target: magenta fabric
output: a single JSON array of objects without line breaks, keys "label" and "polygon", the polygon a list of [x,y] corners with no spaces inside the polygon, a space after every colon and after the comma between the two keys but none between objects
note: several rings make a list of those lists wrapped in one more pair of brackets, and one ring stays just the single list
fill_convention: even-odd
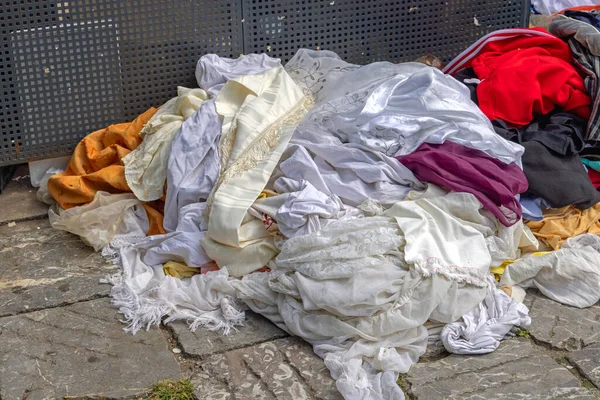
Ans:
[{"label": "magenta fabric", "polygon": [[488,210],[506,226],[511,226],[521,218],[521,207],[515,196],[526,191],[529,186],[524,172],[514,163],[508,165],[478,150],[469,148],[452,142],[447,141],[442,144],[423,144],[414,152],[408,155],[397,158],[400,162],[412,171],[419,180],[436,184],[452,191],[473,193],[483,206]]}]

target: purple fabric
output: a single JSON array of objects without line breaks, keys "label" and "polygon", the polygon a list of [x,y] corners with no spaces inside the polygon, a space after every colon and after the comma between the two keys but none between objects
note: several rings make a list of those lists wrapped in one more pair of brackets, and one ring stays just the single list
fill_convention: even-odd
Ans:
[{"label": "purple fabric", "polygon": [[473,193],[483,206],[499,219],[504,226],[511,226],[521,218],[521,207],[515,196],[527,190],[528,183],[524,173],[515,163],[508,165],[478,150],[468,148],[456,143],[447,141],[442,144],[423,144],[414,152],[408,155],[397,158],[400,162],[412,171],[419,180],[434,183],[453,191]]}]

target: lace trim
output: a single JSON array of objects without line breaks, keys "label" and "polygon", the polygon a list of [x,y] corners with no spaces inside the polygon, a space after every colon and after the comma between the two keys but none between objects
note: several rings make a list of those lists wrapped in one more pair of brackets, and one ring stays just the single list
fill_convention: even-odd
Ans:
[{"label": "lace trim", "polygon": [[431,257],[427,259],[415,262],[414,265],[415,269],[424,276],[428,277],[434,274],[442,275],[452,280],[460,283],[463,282],[481,287],[487,287],[489,284],[487,278],[489,274],[477,269],[452,265],[447,265],[440,259],[436,257]]},{"label": "lace trim", "polygon": [[237,116],[232,122],[230,128],[226,134],[221,137],[220,148],[220,175],[222,175],[226,168],[227,163],[230,157],[231,153],[233,149],[235,135],[235,131],[237,131],[238,123]]},{"label": "lace trim", "polygon": [[[239,157],[221,174],[208,199],[205,215],[209,214],[214,198],[215,194],[220,187],[226,185],[230,180],[239,176],[253,168],[266,158],[269,153],[275,148],[280,139],[282,126],[295,126],[312,107],[314,103],[312,96],[305,96],[291,109],[282,116],[265,128],[249,145],[247,150]],[[223,142],[221,152],[222,155],[221,160],[227,160],[232,149],[234,133],[230,130]],[[238,126],[232,123],[232,129]]]}]

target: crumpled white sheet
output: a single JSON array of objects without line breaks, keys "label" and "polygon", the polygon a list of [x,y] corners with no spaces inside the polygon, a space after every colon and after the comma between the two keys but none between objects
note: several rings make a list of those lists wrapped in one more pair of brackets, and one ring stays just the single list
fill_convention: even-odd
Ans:
[{"label": "crumpled white sheet", "polygon": [[354,144],[344,144],[335,138],[320,135],[317,129],[312,129],[301,123],[291,140],[292,144],[285,152],[279,165],[279,170],[275,173],[274,178],[285,177],[299,182],[305,179],[323,193],[337,195],[345,205],[356,207],[368,199],[372,199],[383,205],[388,206],[404,199],[409,191],[415,189],[421,190],[427,188],[409,170],[396,160],[378,152]]},{"label": "crumpled white sheet", "polygon": [[[308,118],[319,128],[319,135],[336,137],[343,143],[355,143],[392,157],[410,154],[423,143],[441,143],[447,140],[481,151],[508,164],[514,162],[521,166],[521,157],[524,151],[522,146],[508,141],[497,135],[488,119],[470,98],[470,93],[467,87],[450,76],[435,68],[419,63],[408,63],[394,64],[386,62],[378,62],[358,67],[347,63],[329,52],[320,52],[300,49],[285,67],[301,87],[318,94],[320,100]],[[310,72],[306,74],[307,64]]]},{"label": "crumpled white sheet", "polygon": [[264,54],[252,54],[242,55],[235,59],[231,59],[219,56],[215,54],[208,54],[201,57],[196,66],[195,75],[198,85],[209,93],[212,97],[216,97],[227,81],[238,78],[243,75],[252,75],[274,68],[281,66],[281,61]]},{"label": "crumpled white sheet", "polygon": [[284,202],[278,209],[274,217],[278,224],[278,228],[284,236],[289,237],[311,233],[315,232],[326,226],[327,222],[331,222],[340,218],[345,207],[337,196],[333,195],[328,195],[318,190],[309,182],[303,180],[299,182],[282,178],[276,182],[276,190],[282,193],[289,193]]},{"label": "crumpled white sheet", "polygon": [[485,299],[473,310],[462,316],[462,320],[448,324],[442,329],[441,339],[444,346],[448,352],[456,354],[484,354],[492,352],[499,346],[500,342],[514,326],[525,327],[531,323],[531,319],[528,315],[528,308],[507,295],[502,291],[496,288],[496,283],[490,274],[489,279],[489,285]]},{"label": "crumpled white sheet", "polygon": [[188,206],[205,203],[218,177],[219,169],[218,143],[221,127],[221,122],[214,106],[214,98],[206,101],[194,115],[183,123],[180,131],[173,140],[171,152],[168,160],[167,187],[165,202],[163,226],[167,232],[175,231],[179,222],[183,209]]},{"label": "crumpled white sheet", "polygon": [[[149,227],[147,215],[140,201],[132,193],[120,194],[112,194],[98,190],[95,195],[94,200],[86,205],[75,207],[65,210],[56,205],[49,209],[49,222],[54,229],[63,230],[80,236],[84,242],[98,251],[110,243],[117,234],[135,235],[139,238],[145,237]],[[134,216],[133,220],[125,217],[130,208]]]},{"label": "crumpled white sheet", "polygon": [[584,248],[588,247],[593,249],[598,252],[600,252],[600,236],[586,233],[578,236],[568,238],[562,245],[561,248]]},{"label": "crumpled white sheet", "polygon": [[556,13],[565,9],[579,6],[598,5],[597,1],[593,0],[532,0],[531,4],[535,9],[535,10],[541,14],[550,15]]},{"label": "crumpled white sheet", "polygon": [[183,122],[192,116],[209,97],[203,89],[190,89],[178,86],[178,96],[165,103],[146,124],[140,133],[144,139],[140,145],[122,159],[125,169],[125,177],[128,185],[137,198],[143,201],[152,201],[161,198],[164,192],[164,185],[167,174],[167,165],[171,151],[172,141],[175,136],[179,132]]},{"label": "crumpled white sheet", "polygon": [[[312,343],[316,353],[324,359],[334,378],[338,389],[346,399],[403,399],[404,395],[395,382],[399,372],[407,372],[425,351],[429,335],[423,324],[430,318],[446,323],[454,321],[473,308],[484,298],[487,286],[486,271],[489,266],[489,258],[482,233],[471,227],[458,227],[459,221],[467,220],[477,225],[484,217],[479,212],[481,205],[473,207],[477,200],[470,194],[452,193],[445,196],[398,203],[383,215],[338,221],[311,235],[296,236],[284,242],[272,273],[255,273],[233,282],[238,291],[238,297],[252,309],[266,316],[290,332]],[[435,263],[411,264],[410,259],[420,263],[420,259],[411,254],[420,245],[427,259],[436,259]],[[448,252],[433,243],[442,237],[454,244],[453,252]]]},{"label": "crumpled white sheet", "polygon": [[528,226],[524,224],[522,219],[508,228],[500,223],[496,224],[496,231],[485,239],[492,258],[491,267],[499,266],[506,260],[514,260],[521,257],[521,248],[527,248],[528,251],[537,250],[539,247],[539,242],[533,234]]},{"label": "crumpled white sheet", "polygon": [[507,266],[500,280],[501,285],[505,284],[513,286],[518,285],[524,288],[536,288],[546,296],[560,303],[580,308],[588,307],[597,303],[600,299],[600,252],[598,252],[598,241],[594,235],[586,234],[569,239],[560,249],[544,255],[525,257]]}]

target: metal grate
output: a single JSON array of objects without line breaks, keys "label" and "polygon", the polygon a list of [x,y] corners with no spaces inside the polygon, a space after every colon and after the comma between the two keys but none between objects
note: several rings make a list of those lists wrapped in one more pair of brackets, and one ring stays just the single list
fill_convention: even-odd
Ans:
[{"label": "metal grate", "polygon": [[498,29],[528,25],[529,0],[436,0],[365,0],[359,1],[343,0],[243,0],[245,52],[265,53],[288,61],[299,48],[332,50],[348,61],[360,64],[378,61],[388,61],[397,62],[410,61],[427,54],[435,55],[447,62],[483,35]]},{"label": "metal grate", "polygon": [[142,0],[3,0],[0,5],[0,166],[68,154],[84,135],[113,123],[130,120],[151,106],[158,106],[175,95],[177,86],[195,86],[194,69],[197,59],[208,52],[227,57],[237,57],[242,53],[263,52],[286,61],[301,47],[333,50],[351,62],[364,63],[382,60],[397,62],[411,60],[426,54],[433,54],[447,61],[481,36],[496,29],[527,25],[529,2],[525,0],[447,0],[443,1],[407,0]]},{"label": "metal grate", "polygon": [[176,95],[176,86],[195,86],[194,69],[199,57],[207,53],[215,53],[227,57],[238,57],[242,52],[241,4],[236,0],[77,0],[73,1],[3,0],[0,9],[1,45],[0,74],[3,91],[0,95],[0,165],[13,164],[31,160],[69,154],[82,137],[88,133],[114,123],[130,120],[152,106],[158,106]]}]

